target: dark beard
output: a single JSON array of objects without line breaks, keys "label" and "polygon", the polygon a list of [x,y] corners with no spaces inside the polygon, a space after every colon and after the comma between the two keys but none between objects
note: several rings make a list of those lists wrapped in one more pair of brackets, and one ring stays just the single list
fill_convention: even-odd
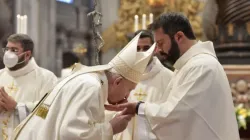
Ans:
[{"label": "dark beard", "polygon": [[169,51],[169,56],[167,57],[167,61],[171,63],[173,65],[174,65],[176,61],[180,58],[180,50],[177,43],[176,42],[172,37],[171,42],[171,47]]},{"label": "dark beard", "polygon": [[[27,63],[25,61],[24,63],[25,57],[25,55],[22,55],[18,61],[18,63],[19,63],[21,64],[18,64],[11,68],[9,68],[9,70],[14,71],[15,71],[24,67],[24,65],[25,67]],[[20,63],[21,61],[22,63]]]}]

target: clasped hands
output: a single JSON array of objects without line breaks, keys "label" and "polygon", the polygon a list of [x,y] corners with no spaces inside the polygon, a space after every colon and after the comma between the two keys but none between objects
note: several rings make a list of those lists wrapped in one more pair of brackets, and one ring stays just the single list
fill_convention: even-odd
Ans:
[{"label": "clasped hands", "polygon": [[136,108],[137,102],[128,102],[124,103],[115,105],[105,105],[105,109],[109,111],[118,111],[116,112],[120,111],[123,111],[124,114],[128,114],[135,115],[136,113]]},{"label": "clasped hands", "polygon": [[130,103],[126,102],[128,103],[123,103],[115,105],[105,105],[105,109],[109,111],[121,111],[121,113],[117,114],[111,121],[110,119],[110,123],[111,125],[113,130],[113,134],[116,134],[121,132],[126,129],[127,126],[129,122],[136,113],[136,107],[137,103]]},{"label": "clasped hands", "polygon": [[15,108],[17,104],[17,103],[12,97],[7,94],[4,88],[5,87],[0,87],[0,113],[6,111],[11,111],[15,110]]}]

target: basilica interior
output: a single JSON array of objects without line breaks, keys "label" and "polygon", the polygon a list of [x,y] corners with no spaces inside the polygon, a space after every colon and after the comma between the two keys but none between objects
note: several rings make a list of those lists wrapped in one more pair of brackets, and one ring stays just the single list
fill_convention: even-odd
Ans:
[{"label": "basilica interior", "polygon": [[[96,49],[95,36],[93,33],[93,20],[87,15],[95,9],[103,15],[100,19],[101,24],[98,28],[104,41],[104,45],[101,49],[99,55],[99,60],[101,64],[105,64],[109,62],[129,40],[131,35],[135,30],[144,29],[156,18],[164,12],[180,12],[187,16],[198,39],[204,41],[209,40],[213,42],[218,58],[224,69],[228,77],[235,106],[236,115],[239,125],[239,132],[243,140],[250,140],[250,70],[250,0],[95,0],[78,0],[0,0],[0,35],[1,47],[6,46],[6,38],[13,33],[22,32],[28,34],[33,40],[35,44],[34,56],[39,66],[43,67],[52,71],[60,77],[62,69],[68,66],[66,52],[74,55],[82,64],[90,66],[95,64]],[[0,68],[4,68],[2,60],[3,52],[0,50]],[[168,62],[162,62],[167,68]]]}]

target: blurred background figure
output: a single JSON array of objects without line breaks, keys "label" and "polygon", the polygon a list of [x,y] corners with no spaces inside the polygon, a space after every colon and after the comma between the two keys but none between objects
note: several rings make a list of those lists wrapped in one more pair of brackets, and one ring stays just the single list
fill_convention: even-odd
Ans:
[{"label": "blurred background figure", "polygon": [[63,68],[61,73],[61,77],[64,77],[70,75],[73,69],[75,64],[78,63],[79,63],[79,58],[72,52],[64,52],[63,55],[63,65],[62,69]]},{"label": "blurred background figure", "polygon": [[5,67],[4,69],[0,69],[0,98],[1,102],[0,107],[0,120],[4,123],[0,123],[0,140],[9,140],[12,133],[14,129],[21,121],[25,119],[34,108],[41,98],[52,89],[57,81],[56,76],[50,71],[43,68],[39,67],[33,57],[34,47],[34,43],[28,35],[24,34],[14,34],[8,37],[6,46],[3,49],[4,55],[3,60]]}]

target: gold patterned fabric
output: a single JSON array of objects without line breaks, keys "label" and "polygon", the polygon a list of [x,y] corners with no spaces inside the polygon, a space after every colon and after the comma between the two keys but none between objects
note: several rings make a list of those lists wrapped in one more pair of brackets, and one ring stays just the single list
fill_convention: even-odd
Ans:
[{"label": "gold patterned fabric", "polygon": [[135,83],[138,83],[139,82],[142,75],[142,73],[136,71],[129,67],[128,66],[119,56],[117,57],[115,57],[109,64],[120,74],[127,79]]}]

